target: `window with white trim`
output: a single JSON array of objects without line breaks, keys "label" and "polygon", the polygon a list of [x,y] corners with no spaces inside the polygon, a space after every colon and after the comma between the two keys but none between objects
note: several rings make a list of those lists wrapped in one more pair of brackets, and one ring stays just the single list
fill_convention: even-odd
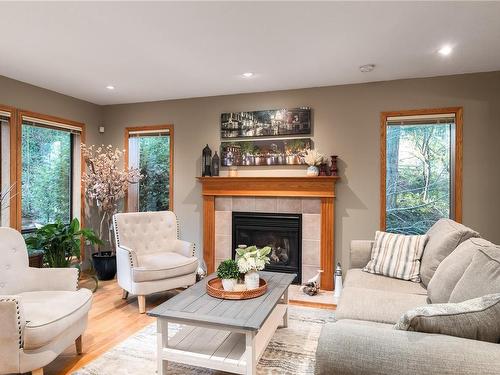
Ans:
[{"label": "window with white trim", "polygon": [[136,128],[127,128],[128,166],[138,168],[143,176],[142,180],[137,184],[130,184],[128,192],[127,205],[128,211],[157,211],[170,210],[172,205],[171,198],[171,172],[172,154],[171,143],[172,129],[169,127],[150,129],[144,126],[144,129]]},{"label": "window with white trim", "polygon": [[57,221],[68,223],[75,217],[80,219],[81,197],[80,191],[81,185],[81,167],[80,148],[82,127],[27,116],[22,116],[21,130],[21,229],[23,233],[32,232],[36,227]]},{"label": "window with white trim", "polygon": [[439,218],[451,218],[459,221],[461,217],[461,176],[457,176],[457,171],[461,174],[461,116],[459,132],[457,134],[457,113],[462,113],[458,112],[386,116],[383,126],[383,154],[385,161],[382,166],[384,179],[382,196],[384,220],[382,226],[387,232],[410,234],[424,234]]}]

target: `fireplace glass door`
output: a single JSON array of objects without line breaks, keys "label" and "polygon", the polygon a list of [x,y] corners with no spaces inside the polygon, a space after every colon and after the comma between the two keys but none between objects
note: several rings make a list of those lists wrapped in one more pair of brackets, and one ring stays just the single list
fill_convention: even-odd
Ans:
[{"label": "fireplace glass door", "polygon": [[293,283],[300,283],[301,277],[301,245],[302,241],[301,237],[302,219],[300,214],[285,214],[265,213],[243,212],[233,212],[232,217],[232,223],[233,260],[235,257],[235,249],[240,245],[245,245],[249,246],[254,245],[258,247],[270,246],[272,250],[270,254],[270,264],[266,265],[265,271],[291,273],[298,274]]}]

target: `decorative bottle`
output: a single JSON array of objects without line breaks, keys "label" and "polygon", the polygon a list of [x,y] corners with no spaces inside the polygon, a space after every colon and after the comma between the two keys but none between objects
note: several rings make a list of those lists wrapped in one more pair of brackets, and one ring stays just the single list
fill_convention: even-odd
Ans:
[{"label": "decorative bottle", "polygon": [[343,289],[342,282],[342,270],[341,265],[342,264],[338,263],[334,274],[334,285],[335,289],[334,292],[334,298],[339,298],[342,292],[342,287]]},{"label": "decorative bottle", "polygon": [[337,161],[338,156],[336,155],[332,155],[331,158],[331,167],[330,165],[331,176],[338,176],[338,172]]}]

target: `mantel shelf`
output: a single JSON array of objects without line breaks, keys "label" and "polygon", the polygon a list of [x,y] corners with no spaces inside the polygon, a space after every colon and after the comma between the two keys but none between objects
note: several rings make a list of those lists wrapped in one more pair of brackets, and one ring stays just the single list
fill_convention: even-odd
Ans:
[{"label": "mantel shelf", "polygon": [[335,184],[341,178],[337,176],[321,176],[313,177],[303,176],[271,177],[263,176],[253,177],[249,176],[233,177],[196,177],[202,184],[202,194],[214,196],[274,196],[281,197],[285,196],[294,197],[327,197],[331,198],[335,197]]}]

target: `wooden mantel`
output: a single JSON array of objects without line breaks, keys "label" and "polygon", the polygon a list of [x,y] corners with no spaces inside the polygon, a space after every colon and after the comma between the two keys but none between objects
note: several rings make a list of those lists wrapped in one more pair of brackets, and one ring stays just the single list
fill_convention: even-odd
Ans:
[{"label": "wooden mantel", "polygon": [[335,185],[340,177],[334,176],[323,176],[319,177],[197,177],[202,184],[203,206],[203,253],[209,274],[215,271],[215,196],[222,196],[289,197],[321,198],[321,250],[320,261],[323,272],[321,282],[321,288],[328,290],[333,290],[334,266],[334,209]]}]

